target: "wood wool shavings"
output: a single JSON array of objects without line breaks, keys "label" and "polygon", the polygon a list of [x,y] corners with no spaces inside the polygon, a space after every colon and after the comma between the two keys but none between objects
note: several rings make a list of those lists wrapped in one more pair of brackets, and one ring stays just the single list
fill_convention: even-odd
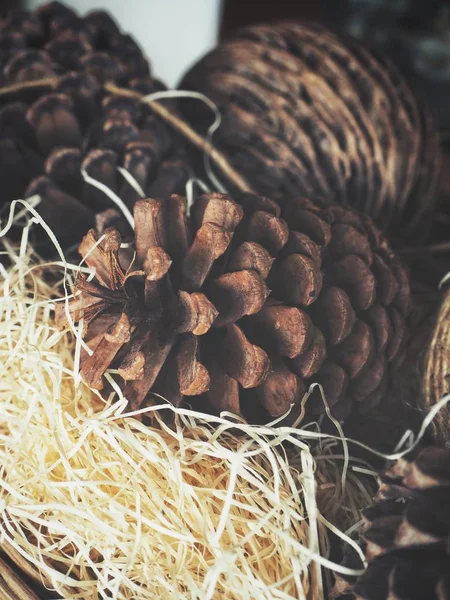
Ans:
[{"label": "wood wool shavings", "polygon": [[322,597],[320,570],[321,558],[319,553],[314,486],[314,464],[307,444],[302,444],[302,473],[289,467],[281,448],[282,436],[221,419],[205,418],[185,410],[175,415],[176,427],[148,427],[133,418],[125,418],[125,402],[104,401],[74,379],[74,336],[57,331],[52,322],[52,299],[60,295],[61,267],[35,267],[23,244],[19,254],[11,254],[13,266],[0,273],[0,542],[29,561],[49,585],[65,598],[172,599],[313,599]]}]

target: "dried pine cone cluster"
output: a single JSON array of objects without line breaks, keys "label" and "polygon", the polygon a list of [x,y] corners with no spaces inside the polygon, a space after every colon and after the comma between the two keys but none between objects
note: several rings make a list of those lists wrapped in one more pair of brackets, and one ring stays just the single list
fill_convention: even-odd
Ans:
[{"label": "dried pine cone cluster", "polygon": [[[0,77],[2,86],[26,85],[16,92],[0,95],[0,180],[2,184],[1,202],[35,194],[41,195],[43,199],[38,209],[64,245],[79,241],[89,227],[94,225],[94,214],[112,205],[107,196],[82,180],[81,167],[94,178],[105,184],[131,206],[139,195],[119,173],[116,168],[121,165],[132,174],[146,195],[170,194],[183,191],[190,172],[184,161],[184,147],[163,121],[137,100],[105,93],[103,86],[106,82],[112,82],[147,95],[164,87],[151,77],[148,63],[140,49],[131,37],[122,33],[108,14],[102,11],[91,12],[83,18],[59,2],[52,2],[32,12],[16,11],[0,23]],[[26,89],[27,82],[49,78],[53,82],[37,90]]]},{"label": "dried pine cone cluster", "polygon": [[[407,83],[388,60],[374,55],[353,39],[339,36],[320,24],[284,22],[273,24],[259,24],[239,31],[208,54],[185,76],[180,86],[204,93],[220,107],[223,119],[214,139],[236,167],[258,191],[281,202],[300,193],[312,198],[319,196],[353,206],[370,215],[380,227],[397,227],[396,235],[424,229],[423,217],[432,212],[436,199],[436,186],[439,170],[439,139],[426,109],[418,102]],[[210,114],[197,104],[183,104],[187,116],[195,126],[204,131],[210,123]]]},{"label": "dried pine cone cluster", "polygon": [[[87,265],[97,270],[93,281],[80,277],[69,309],[75,322],[84,317],[84,335],[94,353],[82,359],[81,374],[93,388],[102,388],[105,370],[114,366],[126,382],[125,393],[134,409],[142,406],[152,391],[179,405],[185,397],[194,397],[210,410],[228,410],[246,417],[249,421],[261,421],[282,415],[294,404],[290,422],[298,416],[300,402],[310,382],[322,382],[328,403],[342,420],[352,411],[369,409],[377,403],[385,390],[389,369],[401,362],[405,344],[405,320],[410,302],[408,279],[383,237],[367,218],[339,205],[326,206],[299,199],[286,204],[282,220],[279,206],[269,199],[245,193],[238,204],[222,193],[202,196],[193,206],[191,217],[186,216],[186,199],[175,195],[163,201],[150,199],[137,201],[134,208],[136,257],[132,263],[133,249],[120,247],[121,237],[115,228],[106,228],[102,242],[92,251],[98,236],[92,229],[81,243],[80,252]],[[313,397],[308,405],[313,414],[323,411],[321,399]],[[64,308],[60,308],[57,321],[60,327],[68,325]]]},{"label": "dried pine cone cluster", "polygon": [[413,455],[398,461],[382,475],[375,504],[364,512],[364,530],[362,534],[365,545],[365,551],[369,566],[365,573],[355,582],[340,582],[337,587],[345,592],[352,591],[358,600],[450,600],[450,451],[434,447],[428,447]]}]

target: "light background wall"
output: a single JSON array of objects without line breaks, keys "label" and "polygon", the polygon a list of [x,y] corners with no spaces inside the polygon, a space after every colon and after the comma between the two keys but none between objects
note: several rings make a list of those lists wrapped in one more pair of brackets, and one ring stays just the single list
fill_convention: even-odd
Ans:
[{"label": "light background wall", "polygon": [[[150,59],[154,75],[170,86],[176,86],[183,73],[197,60],[215,45],[217,40],[222,8],[222,0],[103,0],[63,0],[66,4],[71,6],[81,14],[96,9],[108,10],[126,33],[131,34],[141,46]],[[32,9],[48,0],[26,0],[26,6]]]}]

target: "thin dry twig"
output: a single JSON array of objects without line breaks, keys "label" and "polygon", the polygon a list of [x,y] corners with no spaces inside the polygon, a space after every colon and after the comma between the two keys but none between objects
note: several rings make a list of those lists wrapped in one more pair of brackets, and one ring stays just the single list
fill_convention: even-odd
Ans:
[{"label": "thin dry twig", "polygon": [[23,82],[6,86],[0,88],[0,96],[17,93],[23,91],[41,88],[44,87],[48,87],[52,88],[55,87],[58,81],[58,78],[45,78],[36,80]]}]

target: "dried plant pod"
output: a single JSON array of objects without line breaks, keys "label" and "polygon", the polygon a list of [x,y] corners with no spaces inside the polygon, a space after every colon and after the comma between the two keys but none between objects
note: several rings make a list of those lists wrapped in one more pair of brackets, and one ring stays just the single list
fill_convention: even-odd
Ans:
[{"label": "dried plant pod", "polygon": [[[121,234],[113,227],[87,233],[79,249],[88,267],[96,270],[92,282],[80,275],[69,309],[75,323],[84,318],[86,339],[96,339],[92,355],[81,358],[81,375],[90,386],[101,390],[107,368],[117,368],[132,409],[138,409],[150,401],[153,391],[176,405],[185,403],[216,412],[231,411],[251,421],[265,422],[291,411],[286,421],[293,422],[299,414],[301,400],[310,383],[322,383],[330,407],[341,420],[362,410],[368,401],[373,408],[389,376],[389,365],[395,363],[401,344],[406,338],[405,328],[395,324],[406,321],[409,303],[402,312],[396,298],[410,296],[407,278],[395,274],[404,271],[380,233],[375,236],[365,217],[348,208],[337,211],[333,206],[298,198],[287,204],[281,214],[279,207],[267,199],[250,194],[239,195],[239,203],[224,194],[214,193],[197,198],[188,217],[185,199],[175,194],[163,201],[149,198],[135,202],[134,263],[130,263],[129,248],[121,248]],[[378,256],[395,279],[391,294],[386,294],[376,268]],[[318,395],[307,404],[308,414],[319,414],[325,409]],[[68,326],[67,316],[62,305],[57,312],[58,327]],[[353,221],[359,234],[350,237],[346,222]],[[351,264],[341,268],[348,258]]]},{"label": "dried plant pod", "polygon": [[[355,600],[387,600],[398,598],[405,600],[448,600],[450,596],[450,451],[436,447],[429,446],[396,461],[380,476],[378,493],[375,498],[375,504],[363,511],[362,543],[368,564],[367,570],[357,579],[339,577],[333,597],[339,597],[350,592]],[[358,567],[358,560],[354,554],[349,555],[345,563]]]},{"label": "dried plant pod", "polygon": [[[394,227],[397,234],[406,235],[424,228],[424,217],[432,212],[436,198],[435,192],[440,165],[438,137],[428,111],[415,96],[408,84],[387,58],[376,56],[355,40],[340,36],[320,24],[291,22],[254,25],[236,32],[197,63],[184,77],[180,87],[202,92],[216,103],[222,113],[222,123],[215,135],[215,142],[259,193],[266,194],[281,203],[294,195],[322,196],[343,204],[350,204],[369,215],[382,227]],[[191,123],[200,131],[205,131],[211,116],[204,108],[193,103],[185,103],[182,107]],[[349,233],[340,243],[347,247],[353,241]]]},{"label": "dried plant pod", "polygon": [[[422,394],[424,405],[427,410],[433,407],[442,397],[450,392],[450,292],[446,291],[444,295],[433,324],[431,331],[431,337],[428,344],[424,362],[422,385]],[[432,426],[438,442],[450,445],[450,410],[446,405],[435,417]]]},{"label": "dried plant pod", "polygon": [[38,596],[35,594],[18,571],[17,563],[14,569],[0,557],[0,592],[1,590],[3,600],[39,600]]},{"label": "dried plant pod", "polygon": [[[165,122],[139,101],[105,91],[104,84],[111,83],[148,94],[165,88],[151,75],[149,64],[132,38],[122,32],[106,12],[94,11],[81,18],[71,9],[57,2],[50,2],[34,12],[16,10],[0,21],[0,80],[4,86],[25,85],[39,79],[50,78],[51,82],[33,89],[23,88],[0,96],[0,183],[2,187],[1,204],[20,197],[28,197],[38,191],[42,198],[39,210],[62,244],[66,247],[79,242],[87,228],[94,225],[95,215],[115,205],[103,192],[84,182],[80,169],[118,194],[130,208],[141,195],[117,170],[122,166],[134,177],[144,194],[163,196],[183,192],[191,171],[185,159],[184,145]],[[47,177],[44,184],[39,176]]]}]

